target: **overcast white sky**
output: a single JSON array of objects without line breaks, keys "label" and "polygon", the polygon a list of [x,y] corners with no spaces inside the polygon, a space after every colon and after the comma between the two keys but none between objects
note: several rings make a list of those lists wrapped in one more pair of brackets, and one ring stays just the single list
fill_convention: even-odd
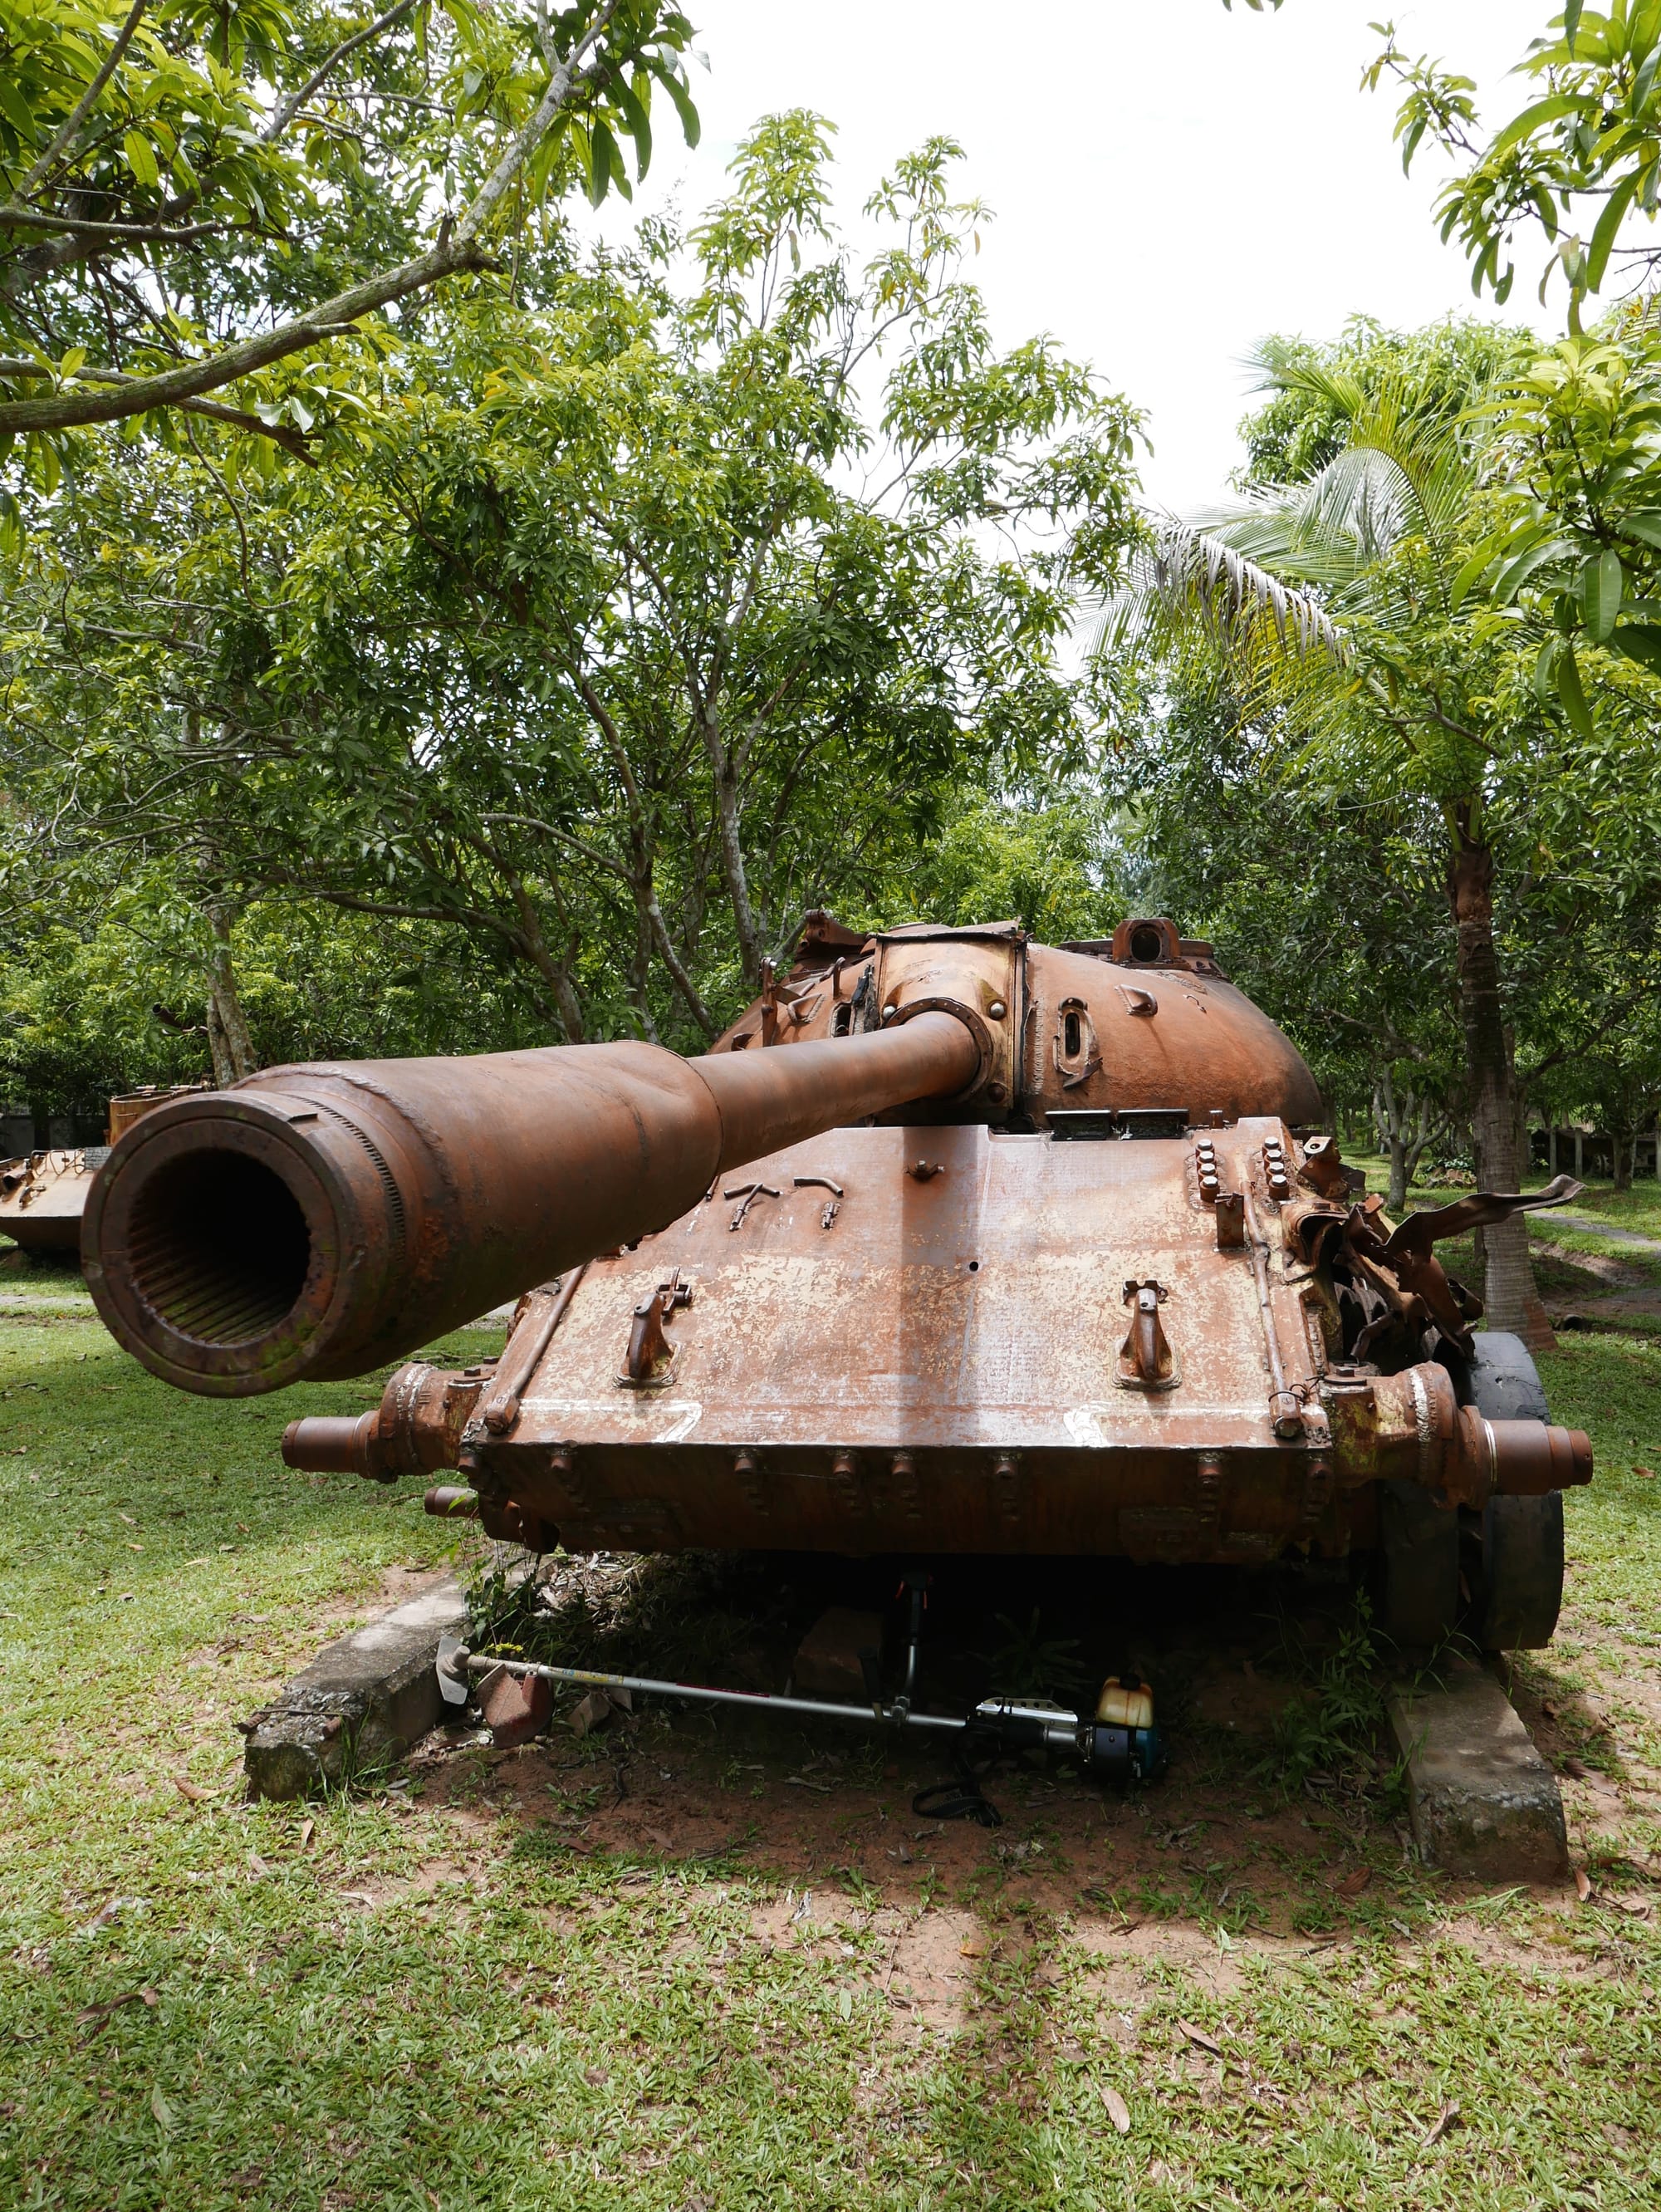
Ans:
[{"label": "overcast white sky", "polygon": [[[1035,0],[1024,10],[958,0],[688,0],[711,70],[693,70],[703,143],[688,155],[666,102],[654,109],[658,155],[635,211],[673,198],[689,216],[718,196],[737,139],[762,112],[807,105],[837,124],[840,212],[852,230],[870,186],[896,155],[938,131],[964,144],[963,185],[995,211],[977,266],[1000,343],[1048,330],[1147,410],[1155,452],[1143,472],[1150,500],[1182,513],[1215,498],[1239,456],[1234,428],[1250,401],[1240,356],[1270,330],[1329,339],[1356,309],[1402,326],[1474,307],[1462,256],[1441,245],[1428,214],[1439,173],[1433,154],[1404,181],[1391,137],[1394,100],[1358,90],[1361,70],[1381,45],[1367,22],[1389,12],[1385,0],[1289,0],[1273,15],[1213,0]],[[1486,120],[1521,105],[1522,82],[1503,79],[1552,11],[1549,0],[1422,0],[1395,10],[1403,46],[1439,54],[1477,79]],[[1506,317],[1560,328],[1561,292],[1539,309],[1531,283],[1519,282]]]}]

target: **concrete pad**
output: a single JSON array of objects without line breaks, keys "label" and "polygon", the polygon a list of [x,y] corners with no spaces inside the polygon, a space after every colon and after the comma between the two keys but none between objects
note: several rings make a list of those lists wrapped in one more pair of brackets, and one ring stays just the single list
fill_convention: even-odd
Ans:
[{"label": "concrete pad", "polygon": [[439,1639],[464,1632],[466,1604],[454,1577],[447,1577],[350,1635],[326,1646],[270,1705],[241,1725],[246,1738],[245,1768],[250,1796],[290,1800],[348,1780],[354,1775],[393,1764],[440,1718],[444,1706],[434,1669]]},{"label": "concrete pad", "polygon": [[1475,1665],[1458,1665],[1443,1683],[1397,1692],[1391,1700],[1391,1723],[1407,1764],[1412,1832],[1422,1860],[1452,1874],[1488,1881],[1551,1882],[1563,1878],[1568,1865],[1565,1820],[1558,1784],[1494,1677]]}]

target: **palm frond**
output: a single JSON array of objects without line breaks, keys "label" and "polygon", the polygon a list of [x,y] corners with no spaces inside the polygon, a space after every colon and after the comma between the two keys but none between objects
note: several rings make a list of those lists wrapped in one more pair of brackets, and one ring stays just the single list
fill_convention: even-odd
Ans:
[{"label": "palm frond", "polygon": [[1414,528],[1440,556],[1468,508],[1479,475],[1463,428],[1481,412],[1482,393],[1453,420],[1403,377],[1391,377],[1368,389],[1355,378],[1291,356],[1267,342],[1250,358],[1267,388],[1301,392],[1325,401],[1345,425],[1345,450],[1304,489],[1312,495],[1333,470],[1362,452],[1376,455],[1382,466],[1377,490],[1384,492],[1384,473],[1393,467],[1397,479],[1381,514],[1396,520],[1397,538]]},{"label": "palm frond", "polygon": [[1197,630],[1234,675],[1258,687],[1269,662],[1318,659],[1336,669],[1344,659],[1341,633],[1318,598],[1287,581],[1252,552],[1276,547],[1281,525],[1274,513],[1254,505],[1217,530],[1167,519],[1160,524],[1123,590],[1106,603],[1098,618],[1090,648],[1093,656],[1171,647]]}]

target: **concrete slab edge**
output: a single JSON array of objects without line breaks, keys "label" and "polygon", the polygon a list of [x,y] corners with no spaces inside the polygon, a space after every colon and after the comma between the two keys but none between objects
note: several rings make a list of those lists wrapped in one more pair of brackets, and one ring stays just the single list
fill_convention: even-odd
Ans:
[{"label": "concrete slab edge", "polygon": [[1558,1784],[1497,1680],[1480,1667],[1459,1663],[1440,1680],[1402,1686],[1389,1701],[1391,1728],[1406,1765],[1412,1832],[1421,1861],[1453,1875],[1485,1881],[1550,1883],[1562,1880],[1568,1871],[1567,1827]]},{"label": "concrete slab edge", "polygon": [[446,1577],[323,1650],[270,1704],[240,1725],[246,1736],[244,1766],[250,1797],[284,1800],[305,1796],[397,1763],[440,1718],[442,1704],[434,1669],[440,1638],[464,1633],[467,1606],[456,1578]]}]

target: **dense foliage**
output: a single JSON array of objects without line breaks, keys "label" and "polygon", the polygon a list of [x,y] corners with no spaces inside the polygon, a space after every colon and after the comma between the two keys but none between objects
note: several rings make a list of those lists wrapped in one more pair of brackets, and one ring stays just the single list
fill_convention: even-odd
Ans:
[{"label": "dense foliage", "polygon": [[[397,0],[379,15],[337,0],[252,0],[231,9],[187,0],[133,0],[124,13],[94,0],[0,0],[0,453],[17,441],[11,483],[0,485],[0,529],[15,543],[22,485],[50,491],[84,449],[76,428],[172,410],[275,439],[300,453],[319,412],[350,392],[355,368],[391,330],[381,311],[403,307],[405,324],[435,285],[493,269],[543,241],[560,188],[579,175],[596,198],[629,182],[619,141],[631,140],[640,170],[651,157],[653,87],[664,93],[692,138],[698,126],[684,78],[688,21],[656,0],[581,0],[562,10]],[[235,407],[203,397],[235,384]]]},{"label": "dense foliage", "polygon": [[[685,239],[650,225],[627,254],[544,258],[535,299],[501,288],[435,307],[428,331],[385,349],[321,471],[213,428],[185,449],[150,437],[97,447],[64,500],[37,507],[17,556],[8,659],[16,826],[6,884],[19,928],[37,934],[69,910],[112,917],[155,902],[195,915],[207,973],[242,915],[274,900],[465,937],[518,1012],[565,1039],[636,1031],[695,1045],[751,993],[809,907],[829,900],[858,918],[916,898],[918,850],[1018,788],[1076,774],[1088,758],[1088,691],[1062,658],[1080,599],[1112,586],[1135,534],[1132,411],[1043,339],[999,351],[965,265],[985,210],[951,193],[955,149],[938,140],[899,164],[870,203],[885,243],[863,267],[830,228],[826,125],[798,112],[765,121],[739,150],[731,195]],[[1029,879],[1034,915],[1080,902]]]}]

